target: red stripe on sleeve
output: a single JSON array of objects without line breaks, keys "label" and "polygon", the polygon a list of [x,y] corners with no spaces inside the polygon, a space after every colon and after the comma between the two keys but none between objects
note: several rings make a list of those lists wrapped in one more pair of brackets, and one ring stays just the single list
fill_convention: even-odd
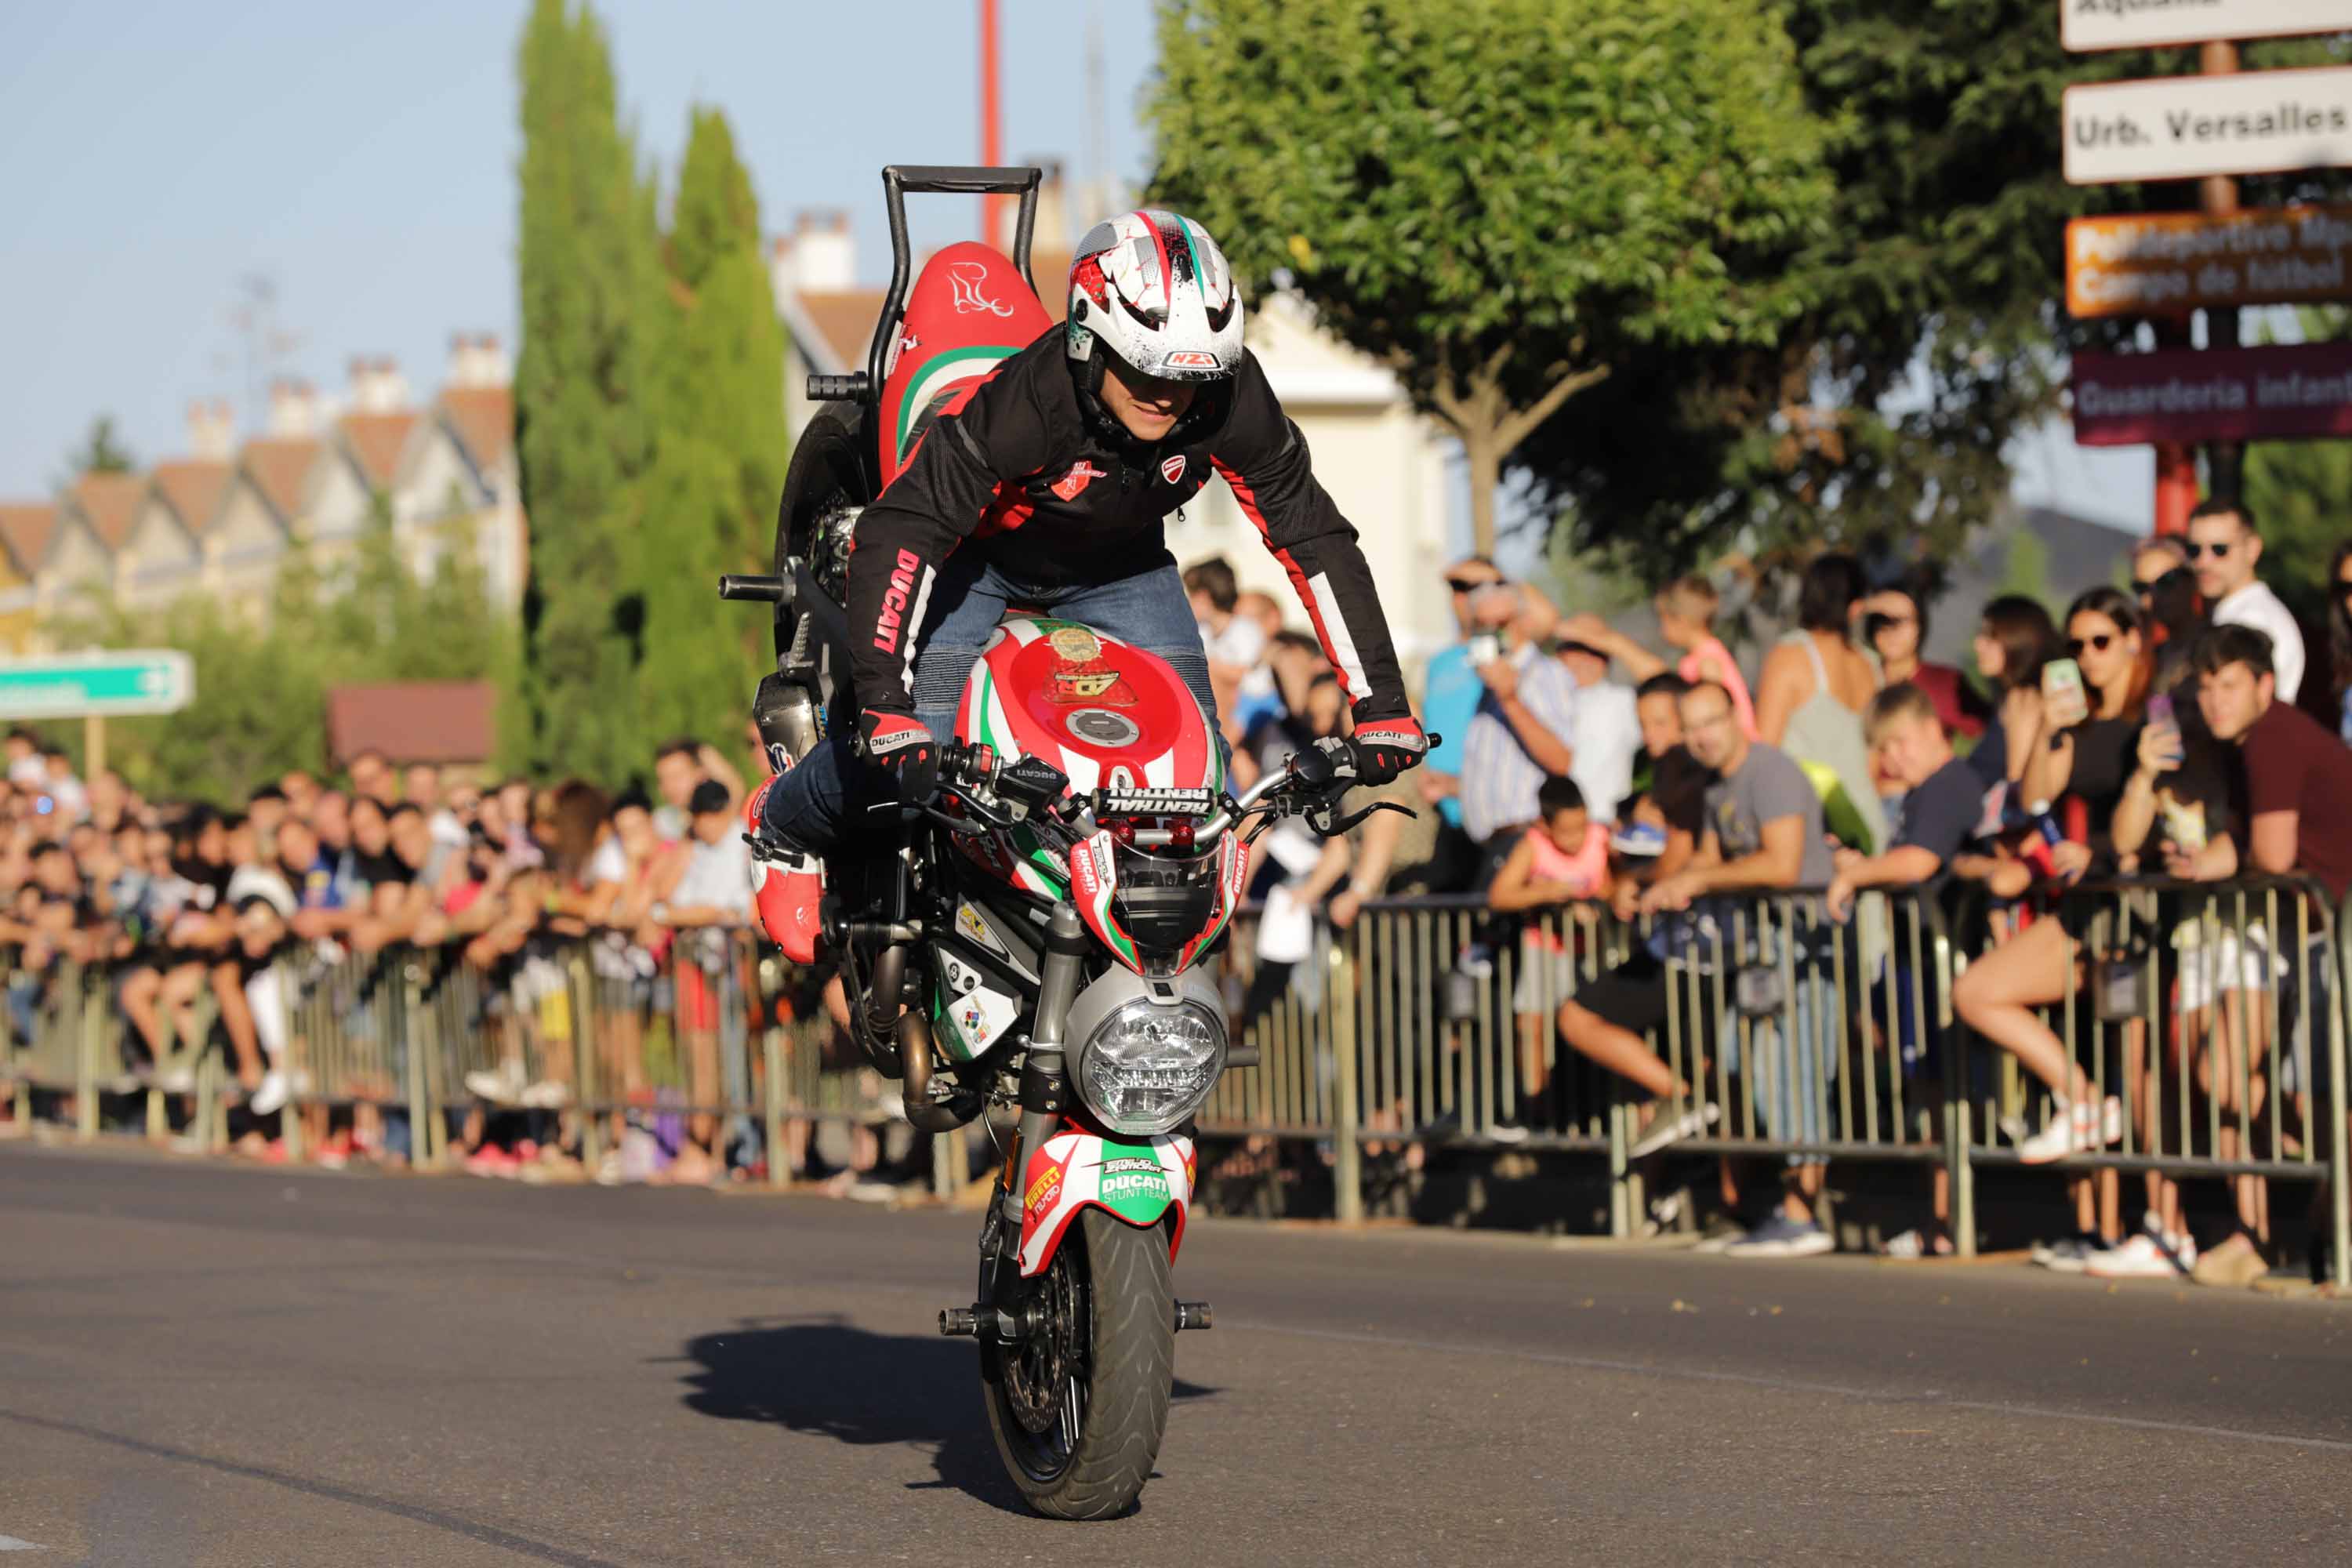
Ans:
[{"label": "red stripe on sleeve", "polygon": [[1325,655],[1351,705],[1370,694],[1349,689],[1346,670],[1325,626],[1322,610],[1300,565],[1287,550],[1274,542],[1267,521],[1259,506],[1253,489],[1239,473],[1222,460],[1212,458],[1214,467],[1226,481],[1241,508],[1255,527],[1269,552],[1283,565],[1308,615]]}]

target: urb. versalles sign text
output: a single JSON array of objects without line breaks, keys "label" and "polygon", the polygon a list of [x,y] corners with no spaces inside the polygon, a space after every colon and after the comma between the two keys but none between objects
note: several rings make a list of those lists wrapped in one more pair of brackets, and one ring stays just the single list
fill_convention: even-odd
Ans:
[{"label": "urb. versalles sign text", "polygon": [[2214,40],[2289,36],[2352,29],[2352,0],[2060,0],[2062,42],[2067,50],[2090,51],[2189,44]]},{"label": "urb. versalles sign text", "polygon": [[2352,435],[2352,342],[2240,349],[2172,350],[2131,354],[2076,353],[2070,378],[2075,441],[2089,446]]},{"label": "urb. versalles sign text", "polygon": [[2352,164],[2352,68],[2338,67],[2074,86],[2064,91],[2064,178],[2075,184],[2182,179]]}]

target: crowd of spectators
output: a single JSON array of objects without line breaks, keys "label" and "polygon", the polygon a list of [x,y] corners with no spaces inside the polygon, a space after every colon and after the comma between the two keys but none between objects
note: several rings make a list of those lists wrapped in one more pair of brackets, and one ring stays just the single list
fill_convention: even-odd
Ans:
[{"label": "crowd of spectators", "polygon": [[[1824,920],[1856,923],[1865,890],[1979,887],[1982,948],[1950,997],[1972,1053],[2006,1052],[2048,1097],[2049,1116],[2003,1127],[2020,1162],[2037,1166],[2122,1144],[2231,1159],[2278,1153],[2258,1112],[2284,1095],[2287,1148],[2325,1137],[2324,958],[2256,929],[2192,945],[2212,902],[2168,896],[2172,948],[2154,974],[2170,1039],[2132,1038],[2122,1073],[2102,1072],[2095,1031],[2058,1031],[2107,953],[2086,951],[2086,887],[2134,875],[2214,884],[2250,875],[2309,876],[2340,900],[2352,877],[2352,554],[2333,560],[2327,653],[2308,683],[2302,628],[2260,576],[2261,531],[2241,503],[2200,506],[2185,536],[2147,539],[2127,563],[2129,589],[2092,589],[2056,619],[2031,597],[1995,598],[1973,637],[1975,676],[1922,657],[1933,594],[1914,577],[1875,581],[1858,558],[1825,552],[1802,570],[1792,629],[1766,651],[1753,686],[1717,629],[1718,593],[1697,577],[1670,583],[1654,600],[1663,654],[1592,615],[1561,616],[1540,591],[1476,557],[1446,570],[1461,638],[1430,660],[1421,715],[1441,740],[1405,789],[1432,811],[1410,850],[1363,862],[1351,846],[1276,845],[1267,907],[1283,917],[1274,955],[1303,960],[1315,911],[1343,929],[1376,892],[1478,893],[1497,915],[1523,919],[1562,905],[1648,922],[1654,934],[1546,1016],[1538,974],[1569,966],[1559,926],[1528,932],[1512,1008],[1521,1026],[1517,1101],[1486,1135],[1522,1140],[1552,1112],[1549,1043],[1624,1079],[1644,1101],[1633,1153],[1645,1159],[1714,1128],[1725,1110],[1665,1058],[1666,1036],[1691,1043],[1684,1068],[1711,1066],[1728,1020],[1666,980],[1678,938],[1724,899],[1801,889]],[[2231,1178],[2235,1223],[2200,1253],[2172,1178],[2147,1173],[2142,1226],[2126,1236],[2116,1171],[2068,1167],[2074,1229],[2035,1248],[2036,1260],[2058,1269],[2244,1284],[2277,1261],[2263,1181]],[[1190,578],[1234,741],[1247,753],[1268,721],[1312,734],[1345,722],[1318,649],[1213,562]],[[1724,1160],[1707,1245],[1740,1256],[1807,1256],[1833,1249],[1819,1209],[1826,1163],[1792,1155],[1760,1194]],[[1829,1075],[1848,1057],[1801,984],[1771,1047],[1748,1064],[1763,1132],[1786,1142],[1819,1142]],[[1883,931],[1853,938],[1845,960],[1862,1050],[1897,1053],[1917,1103],[1939,1104],[1938,1047],[1899,1024],[1931,981],[1890,952]],[[2219,1109],[2220,1134],[2191,1152],[2159,1123],[2158,1103],[2183,1085]],[[1950,1253],[1950,1199],[1938,1169],[1929,1218],[1891,1243],[1898,1254]],[[1771,937],[1751,934],[1736,961],[1769,963]],[[2266,1083],[2273,1017],[2287,1067]],[[1830,961],[1806,951],[1796,966],[1826,982]]]},{"label": "crowd of spectators", "polygon": [[[496,1174],[579,1173],[578,1028],[603,1056],[604,1092],[645,1102],[607,1127],[598,1177],[698,1183],[751,1176],[770,1155],[748,1124],[730,1128],[703,1107],[742,1101],[740,1014],[752,998],[750,868],[739,818],[744,782],[718,748],[684,738],[661,746],[649,769],[654,792],[611,795],[577,779],[545,787],[520,777],[490,782],[423,764],[398,767],[374,749],[351,757],[341,786],[298,769],[253,791],[240,810],[145,798],[110,770],[79,780],[67,753],[21,729],[8,734],[5,795],[0,797],[0,942],[15,949],[8,995],[14,1037],[30,1039],[69,964],[100,976],[98,1000],[122,1019],[121,1070],[106,1088],[190,1095],[203,1048],[225,1041],[233,1130],[246,1152],[275,1155],[275,1115],[314,1086],[289,1043],[299,1002],[287,977],[352,971],[397,945],[432,950],[480,982],[467,994],[488,998],[464,1019],[496,1044],[492,1058],[464,1079],[474,1106],[454,1132],[471,1170]],[[303,1104],[310,1154],[329,1163],[404,1160],[411,1136],[395,1084],[359,1082],[352,1108]],[[511,1013],[561,987],[557,956],[584,942],[614,1016],[577,1024],[559,1012],[549,1028]],[[672,1024],[684,1112],[656,1115],[640,1069],[645,1020],[656,1013]],[[860,1130],[839,1179],[867,1196],[878,1151],[870,1130]],[[808,1128],[800,1125],[775,1156],[806,1168]]]}]

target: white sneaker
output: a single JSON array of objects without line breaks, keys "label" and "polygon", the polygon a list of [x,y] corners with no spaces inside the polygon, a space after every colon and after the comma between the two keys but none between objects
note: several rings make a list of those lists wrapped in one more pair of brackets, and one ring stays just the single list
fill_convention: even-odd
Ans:
[{"label": "white sneaker", "polygon": [[2035,1164],[2051,1163],[2075,1153],[2105,1147],[2122,1137],[2123,1110],[2119,1098],[2109,1095],[2096,1110],[2088,1102],[2061,1103],[2048,1126],[2019,1144],[2017,1152],[2021,1163]]},{"label": "white sneaker", "polygon": [[255,1116],[268,1116],[276,1113],[285,1106],[289,1097],[290,1089],[285,1075],[275,1068],[268,1071],[247,1102],[247,1110]]},{"label": "white sneaker", "polygon": [[2194,1241],[2185,1236],[2166,1237],[2144,1231],[2126,1239],[2122,1245],[2090,1258],[2084,1271],[2092,1277],[2105,1279],[2148,1278],[2180,1279],[2188,1277],[2194,1266],[2196,1252]]},{"label": "white sneaker", "polygon": [[2087,1233],[2063,1238],[2053,1243],[2036,1242],[2032,1248],[2031,1262],[2057,1273],[2082,1274],[2086,1272],[2091,1260],[2114,1250],[2114,1245],[2095,1235]]},{"label": "white sneaker", "polygon": [[569,1085],[550,1079],[533,1083],[523,1089],[518,1097],[520,1105],[525,1109],[542,1110],[560,1110],[568,1105],[572,1099]]},{"label": "white sneaker", "polygon": [[519,1062],[509,1061],[497,1070],[476,1069],[466,1074],[464,1079],[467,1090],[478,1098],[496,1105],[510,1107],[519,1103],[526,1084]]},{"label": "white sneaker", "polygon": [[1720,1109],[1713,1103],[1689,1107],[1678,1115],[1662,1110],[1648,1129],[1627,1150],[1628,1158],[1643,1158],[1658,1152],[1679,1141],[1703,1133],[1719,1119]]}]

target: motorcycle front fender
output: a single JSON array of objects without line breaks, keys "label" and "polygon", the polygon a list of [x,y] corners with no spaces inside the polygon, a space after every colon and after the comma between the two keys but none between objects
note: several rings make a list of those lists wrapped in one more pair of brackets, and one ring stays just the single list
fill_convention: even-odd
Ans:
[{"label": "motorcycle front fender", "polygon": [[1146,1229],[1161,1225],[1171,1210],[1175,1217],[1168,1237],[1171,1264],[1181,1244],[1196,1172],[1196,1153],[1191,1139],[1168,1134],[1130,1142],[1108,1139],[1066,1123],[1064,1130],[1030,1153],[1023,1168],[1023,1220],[1019,1258],[1021,1276],[1032,1278],[1046,1268],[1074,1218],[1085,1207],[1098,1207],[1129,1226]]}]

